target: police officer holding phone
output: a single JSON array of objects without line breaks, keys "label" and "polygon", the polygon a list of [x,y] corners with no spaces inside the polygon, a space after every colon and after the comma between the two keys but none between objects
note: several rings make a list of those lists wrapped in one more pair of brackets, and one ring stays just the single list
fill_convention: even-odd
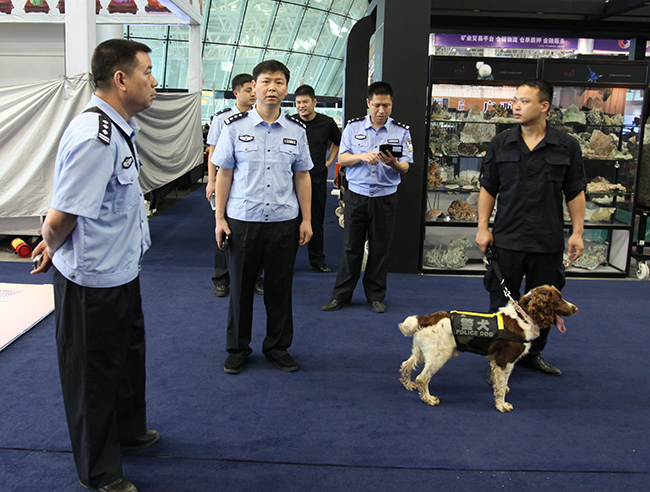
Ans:
[{"label": "police officer holding phone", "polygon": [[372,310],[377,313],[385,312],[384,300],[387,288],[388,254],[394,228],[397,208],[397,190],[402,174],[407,172],[413,160],[411,136],[407,126],[390,118],[393,102],[393,90],[387,82],[375,82],[369,86],[367,102],[369,114],[365,117],[349,121],[342,134],[338,164],[347,168],[346,175],[348,186],[344,196],[344,241],[337,278],[331,300],[321,307],[326,311],[336,310],[350,303],[352,295],[360,276],[364,253],[364,245],[367,237],[369,244],[369,253],[363,280],[365,295]]}]

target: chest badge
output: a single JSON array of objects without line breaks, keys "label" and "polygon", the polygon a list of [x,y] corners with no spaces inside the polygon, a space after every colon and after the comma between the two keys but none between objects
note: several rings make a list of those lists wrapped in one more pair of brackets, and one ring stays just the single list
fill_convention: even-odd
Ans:
[{"label": "chest badge", "polygon": [[284,144],[287,144],[295,146],[297,145],[297,140],[294,139],[284,138],[283,141]]},{"label": "chest badge", "polygon": [[366,135],[364,134],[359,134],[355,135],[355,138],[359,140],[363,140],[366,139]]},{"label": "chest badge", "polygon": [[125,169],[127,169],[131,167],[134,161],[133,157],[129,157],[126,157],[122,163],[122,167]]},{"label": "chest badge", "polygon": [[400,142],[400,140],[398,139],[387,139],[387,143],[392,144],[399,144]]},{"label": "chest badge", "polygon": [[250,142],[254,140],[254,136],[246,134],[242,135],[241,135],[237,138],[241,141],[246,142]]}]

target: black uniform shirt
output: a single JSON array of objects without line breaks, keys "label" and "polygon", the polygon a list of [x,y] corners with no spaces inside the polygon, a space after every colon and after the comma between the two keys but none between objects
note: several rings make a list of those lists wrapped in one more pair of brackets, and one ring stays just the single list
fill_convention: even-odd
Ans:
[{"label": "black uniform shirt", "polygon": [[519,126],[496,135],[490,143],[482,165],[481,186],[497,199],[497,210],[493,228],[495,246],[509,250],[543,253],[559,252],[564,250],[563,194],[568,203],[586,188],[586,178],[579,144],[575,139],[564,132],[549,126],[545,138],[530,152],[521,135],[521,130]]},{"label": "black uniform shirt", "polygon": [[332,118],[320,113],[316,113],[316,116],[310,121],[306,121],[301,119],[297,113],[293,118],[297,118],[306,125],[308,142],[311,156],[314,166],[310,172],[312,181],[317,182],[324,182],[327,178],[328,172],[325,165],[327,148],[328,141],[332,141],[336,146],[340,145],[341,134],[336,123]]}]

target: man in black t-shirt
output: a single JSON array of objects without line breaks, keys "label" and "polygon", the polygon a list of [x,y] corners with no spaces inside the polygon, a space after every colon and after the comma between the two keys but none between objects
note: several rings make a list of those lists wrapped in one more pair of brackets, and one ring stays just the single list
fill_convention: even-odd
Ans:
[{"label": "man in black t-shirt", "polygon": [[[547,123],[547,116],[553,97],[553,86],[543,79],[528,79],[516,89],[512,110],[518,125],[497,135],[491,140],[482,164],[481,187],[478,203],[478,227],[476,242],[483,253],[492,244],[498,256],[497,262],[504,281],[503,287],[492,265],[488,266],[483,282],[490,295],[490,312],[508,303],[503,290],[504,285],[517,300],[525,277],[525,292],[543,284],[550,284],[561,290],[565,284],[565,270],[563,259],[565,245],[563,199],[566,203],[571,221],[572,231],[567,243],[568,260],[573,261],[580,257],[584,249],[583,233],[584,229],[586,179],[580,146],[575,138]],[[533,341],[529,353],[517,362],[517,366],[526,366],[551,375],[561,375],[560,370],[543,359],[542,355],[551,327],[540,330],[540,336]],[[497,212],[492,225],[489,219],[496,205]]]},{"label": "man in black t-shirt", "polygon": [[[325,207],[327,195],[327,179],[329,166],[336,160],[340,143],[341,133],[334,120],[328,116],[315,112],[317,102],[313,88],[308,85],[302,85],[295,91],[295,102],[298,113],[296,116],[306,125],[308,142],[311,156],[314,166],[310,172],[312,185],[312,225],[313,235],[311,240],[308,244],[309,259],[311,268],[319,272],[328,273],[333,270],[325,264],[325,257],[323,251],[324,238],[323,227]],[[329,154],[326,159],[328,148]]]}]

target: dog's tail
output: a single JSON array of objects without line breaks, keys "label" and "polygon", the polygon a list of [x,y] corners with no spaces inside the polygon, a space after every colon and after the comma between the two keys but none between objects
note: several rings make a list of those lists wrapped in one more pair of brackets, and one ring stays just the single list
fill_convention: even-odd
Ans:
[{"label": "dog's tail", "polygon": [[414,315],[406,318],[402,324],[401,322],[398,326],[400,330],[404,336],[412,336],[420,329],[418,317]]}]

